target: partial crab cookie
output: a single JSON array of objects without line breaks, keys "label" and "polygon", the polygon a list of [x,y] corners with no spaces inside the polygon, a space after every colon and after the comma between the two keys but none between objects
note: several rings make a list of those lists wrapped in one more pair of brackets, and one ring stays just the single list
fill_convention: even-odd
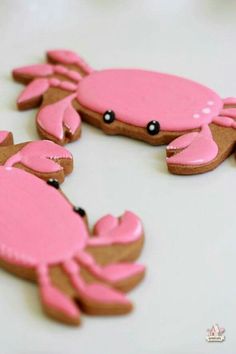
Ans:
[{"label": "partial crab cookie", "polygon": [[18,109],[25,109],[41,105],[36,121],[40,135],[61,144],[76,140],[80,134],[81,118],[101,129],[108,134],[118,134],[141,140],[153,145],[170,144],[167,148],[167,164],[170,172],[178,174],[195,174],[210,171],[216,167],[233,152],[236,139],[236,97],[223,99],[214,91],[198,83],[177,76],[149,71],[133,69],[112,69],[95,71],[79,56],[71,51],[61,50],[54,50],[47,53],[49,64],[36,65],[24,67],[13,70],[13,77],[18,81],[29,84],[18,99]]},{"label": "partial crab cookie", "polygon": [[[93,233],[89,232],[85,211],[81,208],[72,206],[59,189],[58,181],[50,179],[48,183],[23,170],[13,167],[0,166],[0,223],[1,227],[0,240],[0,265],[5,269],[21,277],[38,283],[40,296],[43,308],[48,315],[59,321],[78,326],[80,322],[80,310],[92,315],[116,315],[125,314],[131,311],[132,305],[124,293],[138,284],[144,276],[145,268],[141,265],[132,262],[140,253],[143,243],[143,228],[140,220],[134,213],[127,211],[119,218],[109,215],[102,218],[97,222]],[[22,209],[22,199],[25,203]]]},{"label": "partial crab cookie", "polygon": [[18,144],[14,144],[12,133],[7,131],[0,131],[0,165],[4,165],[6,167],[17,167],[25,170],[45,180],[56,178],[59,182],[63,182],[66,175],[72,172],[73,166],[73,159],[71,153],[63,147],[58,145],[51,141],[46,140],[27,142]]}]

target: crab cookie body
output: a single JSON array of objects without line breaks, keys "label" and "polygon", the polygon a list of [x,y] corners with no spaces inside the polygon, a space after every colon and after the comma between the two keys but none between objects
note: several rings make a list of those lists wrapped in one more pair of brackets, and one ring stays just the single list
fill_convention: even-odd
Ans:
[{"label": "crab cookie body", "polygon": [[[183,131],[199,128],[204,124],[209,124],[212,120],[219,112],[222,107],[222,101],[216,93],[209,89],[192,81],[185,79],[176,76],[141,70],[123,69],[115,69],[111,70],[95,71],[82,79],[78,86],[76,98],[81,105],[92,112],[103,115],[108,109],[114,112],[117,121],[134,127],[147,129],[147,133],[151,135],[148,139],[155,144],[155,139],[158,144],[158,135],[159,131]],[[159,122],[159,129],[154,136],[147,125],[153,121]]]},{"label": "crab cookie body", "polygon": [[[74,208],[52,182],[48,183],[22,170],[12,167],[0,167],[0,187],[1,191],[0,206],[0,222],[1,226],[0,241],[0,263],[2,267],[17,275],[37,282],[40,289],[40,296],[43,307],[47,314],[56,319],[71,324],[78,324],[80,320],[79,303],[82,310],[92,314],[121,314],[129,312],[133,306],[122,291],[130,289],[140,281],[144,274],[144,267],[127,261],[135,254],[131,248],[142,239],[143,235],[142,225],[138,217],[127,211],[120,219],[110,216],[103,217],[96,225],[93,237],[89,235],[88,228],[84,219],[85,213],[81,208]],[[98,258],[96,255],[96,251],[100,252]],[[22,209],[22,199],[25,203]],[[109,258],[106,252],[109,248]],[[118,252],[116,246],[121,247]],[[103,265],[100,261],[99,257],[103,260]]]},{"label": "crab cookie body", "polygon": [[[169,170],[174,173],[185,174],[191,174],[205,172],[214,168],[231,153],[236,139],[235,127],[236,109],[236,98],[221,99],[219,95],[211,89],[192,81],[177,76],[155,72],[133,69],[116,69],[93,71],[77,54],[66,51],[48,51],[48,60],[54,64],[45,64],[50,66],[50,74],[58,79],[47,78],[48,85],[53,88],[44,96],[43,105],[37,117],[37,121],[40,132],[49,132],[53,136],[58,138],[53,122],[64,119],[64,125],[71,126],[72,140],[76,121],[79,117],[100,128],[109,134],[119,134],[142,140],[154,145],[167,144],[171,143],[167,148],[167,162]],[[28,81],[36,78],[20,97],[18,103],[21,109],[33,96],[29,89],[31,85],[43,87],[42,81],[37,81],[49,76],[49,67],[34,66],[17,69],[12,73],[17,80],[27,79]],[[61,143],[66,142],[65,135],[61,132]],[[80,115],[76,118],[74,108]],[[62,75],[67,80],[62,80]]]}]

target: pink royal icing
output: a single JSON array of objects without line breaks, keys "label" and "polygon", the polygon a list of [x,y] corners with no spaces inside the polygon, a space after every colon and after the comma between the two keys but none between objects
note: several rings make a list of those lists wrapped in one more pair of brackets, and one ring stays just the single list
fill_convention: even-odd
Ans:
[{"label": "pink royal icing", "polygon": [[85,247],[88,236],[84,222],[80,216],[74,212],[70,203],[55,189],[50,186],[44,181],[22,170],[12,167],[6,168],[0,166],[0,184],[1,188],[0,209],[0,222],[1,226],[0,243],[0,254],[1,258],[12,263],[33,266],[38,266],[43,263],[48,265],[59,263],[71,257],[81,249]]},{"label": "pink royal icing", "polygon": [[18,104],[23,103],[29,101],[33,99],[38,99],[50,88],[48,79],[44,78],[40,78],[32,81],[23,91],[20,95],[17,101]]},{"label": "pink royal icing", "polygon": [[43,140],[41,141],[35,141],[27,143],[21,150],[14,155],[9,158],[5,163],[5,167],[11,167],[18,163],[21,163],[32,170],[44,173],[49,173],[56,172],[62,170],[62,167],[58,163],[52,160],[61,159],[68,159],[72,160],[72,156],[70,152],[63,147],[56,144],[50,141]]},{"label": "pink royal icing", "polygon": [[71,51],[67,50],[51,50],[47,52],[48,57],[52,59],[53,61],[58,62],[65,65],[71,64],[75,64],[76,65],[80,68],[82,68],[85,73],[90,74],[93,70],[79,55]]},{"label": "pink royal icing", "polygon": [[151,120],[157,120],[160,124],[162,131],[178,131],[192,129],[202,126],[211,122],[214,116],[218,115],[222,105],[222,99],[213,91],[195,82],[177,76],[148,71],[132,69],[111,69],[109,70],[95,71],[85,77],[78,83],[77,100],[81,105],[91,110],[102,114],[108,110],[114,111],[118,120],[125,123],[140,127],[146,127]]},{"label": "pink royal icing", "polygon": [[[105,267],[98,266],[91,256],[86,254],[84,250],[89,238],[87,227],[82,219],[73,209],[71,205],[63,195],[40,179],[22,170],[12,167],[0,167],[0,186],[1,190],[0,207],[0,224],[2,228],[0,235],[0,258],[10,263],[27,267],[34,267],[37,272],[41,298],[46,306],[77,320],[80,314],[78,309],[72,299],[53,286],[50,279],[49,270],[49,265],[61,264],[82,301],[84,297],[98,304],[126,305],[130,307],[130,303],[124,294],[105,284],[95,283],[87,284],[80,275],[80,267],[75,258],[86,267],[95,275],[106,281],[113,283],[133,276],[144,271],[144,267],[127,263],[115,264]],[[125,222],[133,224],[132,218],[129,214]],[[125,231],[124,226],[118,227],[119,232]],[[111,230],[111,239],[116,234]],[[105,224],[103,219],[100,225]],[[24,206],[22,209],[22,201],[24,201]]]},{"label": "pink royal icing", "polygon": [[54,70],[53,71],[53,66],[50,64],[35,64],[37,65],[26,66],[14,69],[13,71],[13,75],[24,75],[32,77],[45,77],[53,74]]},{"label": "pink royal icing", "polygon": [[142,224],[139,218],[133,213],[127,210],[119,219],[111,215],[105,216],[99,220],[96,224],[94,229],[95,237],[89,239],[89,245],[97,246],[106,244],[107,245],[116,243],[123,244],[127,243],[134,242],[141,238],[143,234]]},{"label": "pink royal icing", "polygon": [[200,165],[205,164],[212,161],[216,157],[218,153],[218,147],[213,138],[210,129],[208,125],[204,125],[199,133],[195,132],[186,134],[179,137],[173,141],[171,143],[167,148],[172,150],[183,149],[182,151],[178,152],[172,156],[166,159],[168,164],[189,165]]}]

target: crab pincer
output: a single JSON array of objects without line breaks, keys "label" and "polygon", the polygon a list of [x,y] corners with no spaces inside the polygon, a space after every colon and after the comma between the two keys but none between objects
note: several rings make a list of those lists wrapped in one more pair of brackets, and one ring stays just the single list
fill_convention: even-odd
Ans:
[{"label": "crab pincer", "polygon": [[73,159],[71,153],[65,148],[54,143],[54,142],[46,140],[27,142],[26,143],[14,144],[12,133],[5,131],[0,131],[0,164],[10,168],[14,166],[25,170],[34,174],[43,179],[47,180],[51,178],[57,179],[60,183],[64,181],[64,177],[72,171],[73,167]]},{"label": "crab pincer", "polygon": [[[0,263],[3,268],[19,276],[38,283],[40,296],[43,308],[47,314],[57,320],[73,325],[79,325],[81,316],[80,311],[95,315],[116,315],[128,313],[132,308],[132,304],[124,293],[138,284],[144,276],[145,270],[144,266],[133,262],[140,252],[143,244],[143,228],[140,219],[134,213],[127,211],[120,219],[110,215],[100,219],[95,228],[95,235],[90,233],[85,218],[86,213],[83,209],[73,206],[60,191],[60,187],[55,180],[46,182],[21,169],[13,167],[14,161],[10,157],[5,166],[0,166],[0,186],[1,190],[0,207],[0,222],[2,229],[0,236]],[[27,152],[23,152],[23,160],[27,156]],[[23,199],[25,208],[20,207]]]},{"label": "crab pincer", "polygon": [[214,160],[218,153],[218,147],[216,143],[213,139],[211,131],[208,125],[204,125],[199,132],[192,132],[181,136],[172,141],[167,147],[167,159],[168,169],[172,172],[176,173],[176,169],[178,169],[180,165],[183,172],[183,166],[187,167],[186,168],[186,175],[188,171],[188,166],[191,166],[191,170],[195,166],[199,167],[200,166],[208,164]]}]

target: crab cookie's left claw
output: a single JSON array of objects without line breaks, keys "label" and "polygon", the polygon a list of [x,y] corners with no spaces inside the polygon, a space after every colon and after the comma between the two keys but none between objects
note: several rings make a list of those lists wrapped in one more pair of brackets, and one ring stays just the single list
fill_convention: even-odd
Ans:
[{"label": "crab cookie's left claw", "polygon": [[201,171],[197,168],[200,166],[209,166],[209,170],[215,167],[210,168],[209,164],[215,159],[218,153],[218,147],[216,143],[213,139],[209,126],[205,124],[200,132],[195,132],[189,133],[179,137],[169,144],[167,148],[167,154],[171,157],[167,157],[167,162],[169,171],[173,173],[180,174],[187,174],[200,173]]},{"label": "crab cookie's left claw", "polygon": [[113,262],[127,261],[128,262],[134,261],[139,255],[143,246],[144,236],[143,227],[140,218],[130,211],[126,211],[119,219],[111,215],[103,216],[96,224],[94,228],[94,236],[88,240],[88,244],[87,251],[93,255],[97,262],[104,265]]},{"label": "crab cookie's left claw", "polygon": [[64,176],[68,174],[72,171],[73,165],[73,161],[71,153],[63,147],[60,146],[50,141],[44,140],[40,141],[36,141],[25,144],[17,153],[9,158],[5,163],[5,167],[10,167],[18,164],[22,165],[24,169],[31,171],[35,174],[42,178],[47,180],[49,177],[56,178],[59,182],[63,182]]},{"label": "crab cookie's left claw", "polygon": [[41,134],[60,144],[63,144],[69,141],[73,141],[77,139],[80,135],[81,119],[79,113],[73,108],[72,103],[73,99],[75,98],[75,94],[72,94],[55,103],[43,106],[40,110],[37,116],[38,129]]}]

